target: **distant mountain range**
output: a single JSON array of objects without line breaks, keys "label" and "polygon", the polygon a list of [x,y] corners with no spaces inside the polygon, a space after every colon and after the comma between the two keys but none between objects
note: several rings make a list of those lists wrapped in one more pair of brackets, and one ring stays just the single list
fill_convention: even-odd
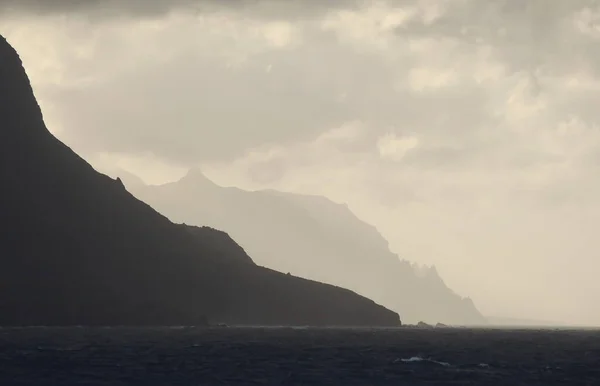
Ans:
[{"label": "distant mountain range", "polygon": [[434,267],[420,267],[400,258],[389,250],[388,243],[375,228],[356,217],[346,205],[339,205],[323,197],[285,193],[272,190],[246,191],[236,188],[218,186],[203,175],[201,171],[194,169],[179,181],[157,186],[147,186],[139,178],[127,173],[119,173],[128,189],[135,195],[169,217],[173,221],[196,225],[205,225],[227,231],[253,258],[257,264],[279,271],[351,289],[401,314],[403,322],[414,323],[420,321],[461,325],[481,325],[487,322],[469,298],[462,298],[447,287]]},{"label": "distant mountain range", "polygon": [[[47,130],[27,76],[15,50],[0,35],[0,179],[1,183],[0,220],[0,325],[203,325],[206,320],[234,324],[271,325],[325,325],[398,326],[400,322],[398,314],[348,290],[284,274],[255,265],[245,251],[226,234],[215,229],[174,224],[128,192],[122,183],[99,173]],[[277,243],[277,234],[265,237]]]}]

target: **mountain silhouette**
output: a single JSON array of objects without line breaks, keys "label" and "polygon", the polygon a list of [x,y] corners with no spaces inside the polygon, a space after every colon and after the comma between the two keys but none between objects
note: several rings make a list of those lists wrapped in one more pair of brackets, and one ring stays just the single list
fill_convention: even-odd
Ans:
[{"label": "mountain silhouette", "polygon": [[206,320],[235,324],[272,325],[365,325],[394,326],[400,323],[398,314],[348,290],[295,277],[257,266],[226,233],[205,227],[194,227],[174,223],[131,195],[119,180],[100,174],[48,131],[21,61],[14,49],[0,35],[0,179],[2,186],[0,211],[0,325],[195,325]]},{"label": "mountain silhouette", "polygon": [[197,169],[193,169],[179,181],[156,186],[147,186],[138,180],[125,180],[126,186],[137,196],[175,221],[224,229],[235,238],[254,259],[257,264],[281,271],[350,289],[400,313],[405,324],[423,321],[433,324],[439,322],[458,325],[483,325],[486,321],[469,298],[462,298],[447,287],[434,267],[421,267],[401,259],[390,251],[388,243],[375,228],[356,217],[346,205],[337,204],[324,197],[286,193],[272,190],[246,191],[233,187],[221,187],[212,182]]}]

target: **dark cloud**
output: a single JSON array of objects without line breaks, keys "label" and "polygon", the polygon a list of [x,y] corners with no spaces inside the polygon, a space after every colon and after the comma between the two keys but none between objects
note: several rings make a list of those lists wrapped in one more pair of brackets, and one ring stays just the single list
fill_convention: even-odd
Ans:
[{"label": "dark cloud", "polygon": [[[589,55],[598,42],[594,39],[587,39],[580,35],[573,37],[573,17],[579,12],[586,10],[598,10],[600,0],[510,0],[490,1],[466,0],[448,3],[449,10],[438,18],[428,23],[424,23],[419,18],[397,28],[396,33],[403,37],[416,35],[434,38],[453,38],[475,45],[491,45],[499,51],[508,66],[514,71],[535,69],[542,66],[551,71],[561,73],[570,70],[565,68],[565,62],[569,63],[592,60],[596,61],[600,59],[600,55]],[[394,3],[412,3],[411,0],[398,0]],[[591,27],[596,28],[599,20]]]},{"label": "dark cloud", "polygon": [[308,2],[299,0],[281,1],[273,0],[126,0],[0,0],[0,14],[10,12],[40,15],[63,14],[75,14],[102,17],[138,17],[162,15],[174,11],[195,11],[202,12],[226,9],[240,11],[250,15],[271,18],[296,18],[309,17],[315,14],[334,9],[355,7],[364,1],[355,0],[313,1]]},{"label": "dark cloud", "polygon": [[[306,28],[302,31],[304,43],[290,48],[268,49],[254,54],[238,68],[227,68],[225,59],[212,49],[191,44],[170,60],[142,63],[134,70],[117,74],[107,80],[78,88],[58,87],[52,97],[70,143],[87,154],[102,152],[134,153],[148,151],[170,161],[184,164],[231,159],[250,149],[268,143],[289,143],[308,140],[327,130],[353,120],[368,122],[375,137],[388,130],[418,134],[426,140],[452,130],[451,141],[461,143],[421,150],[405,161],[427,167],[462,166],[481,153],[478,149],[496,145],[483,143],[478,134],[480,128],[498,127],[504,117],[489,113],[494,96],[489,90],[464,77],[464,71],[455,61],[486,45],[493,47],[494,59],[501,61],[509,77],[512,73],[530,78],[533,99],[539,97],[546,88],[533,73],[541,64],[571,71],[574,64],[558,53],[573,46],[564,44],[560,32],[565,18],[591,2],[580,0],[566,6],[561,2],[531,2],[502,1],[490,3],[477,1],[451,2],[451,9],[427,26],[417,18],[396,31],[398,39],[405,41],[427,37],[438,39],[454,39],[461,43],[439,58],[398,53],[397,60],[387,61],[374,52],[365,52],[350,45],[338,43],[335,33]],[[449,68],[463,73],[455,86],[437,88],[431,92],[416,93],[398,77],[419,66],[436,66],[438,70]],[[302,8],[307,12],[357,4],[356,2],[340,1],[324,5],[302,2],[246,1],[218,2],[262,16]],[[144,4],[143,13],[147,14],[167,11],[166,2],[123,2],[123,12],[131,12]],[[116,51],[105,41],[95,52],[92,60],[106,61],[126,54],[126,47]],[[87,1],[63,1],[54,10],[94,10],[101,2]],[[246,49],[235,37],[211,42],[216,49]],[[182,33],[171,38],[203,39],[198,30],[182,27]],[[590,102],[581,101],[576,107],[579,111],[588,106],[586,119],[595,119],[597,111]],[[196,4],[217,4],[179,0],[171,3],[171,9]],[[171,46],[167,38],[152,42],[158,52]],[[566,100],[556,114],[568,114],[574,105]],[[392,1],[397,6],[414,5],[413,1]],[[79,63],[80,68],[88,68],[94,63]],[[398,50],[407,44],[401,44],[389,50]],[[372,142],[364,141],[364,147],[372,146]]]}]

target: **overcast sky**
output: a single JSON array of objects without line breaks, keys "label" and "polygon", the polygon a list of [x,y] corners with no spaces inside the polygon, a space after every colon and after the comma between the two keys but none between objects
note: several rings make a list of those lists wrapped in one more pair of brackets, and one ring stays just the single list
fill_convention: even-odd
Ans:
[{"label": "overcast sky", "polygon": [[503,0],[292,1],[155,1],[0,0],[0,32],[19,50],[30,76],[51,131],[101,170],[126,169],[153,184],[177,179],[190,167],[199,166],[217,183],[253,189],[269,187],[294,192],[321,194],[339,202],[347,202],[360,217],[376,226],[403,258],[436,266],[448,285],[461,294],[470,296],[486,314],[600,325],[600,237],[600,127],[600,2],[591,0]]}]

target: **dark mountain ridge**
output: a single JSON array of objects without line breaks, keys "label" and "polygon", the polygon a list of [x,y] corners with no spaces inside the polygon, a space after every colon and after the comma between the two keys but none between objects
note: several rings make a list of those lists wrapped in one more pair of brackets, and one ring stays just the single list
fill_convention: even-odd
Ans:
[{"label": "dark mountain ridge", "polygon": [[289,193],[272,190],[248,191],[233,187],[222,187],[212,182],[197,169],[193,169],[179,181],[156,186],[147,186],[141,181],[131,177],[125,178],[125,184],[135,195],[167,215],[174,221],[206,225],[227,231],[253,256],[257,264],[281,271],[350,289],[402,314],[404,323],[423,321],[433,324],[439,322],[458,325],[481,325],[487,322],[469,298],[463,298],[448,288],[434,267],[422,267],[401,259],[390,251],[388,243],[375,227],[362,221],[344,204],[337,204],[324,197]]},{"label": "dark mountain ridge", "polygon": [[121,182],[100,174],[47,130],[27,76],[16,51],[0,35],[0,179],[3,183],[0,204],[0,325],[191,325],[203,323],[204,318],[231,324],[277,325],[358,325],[391,326],[399,325],[398,314],[348,290],[287,275],[255,265],[242,248],[224,233],[213,229],[176,225],[128,192]]}]

